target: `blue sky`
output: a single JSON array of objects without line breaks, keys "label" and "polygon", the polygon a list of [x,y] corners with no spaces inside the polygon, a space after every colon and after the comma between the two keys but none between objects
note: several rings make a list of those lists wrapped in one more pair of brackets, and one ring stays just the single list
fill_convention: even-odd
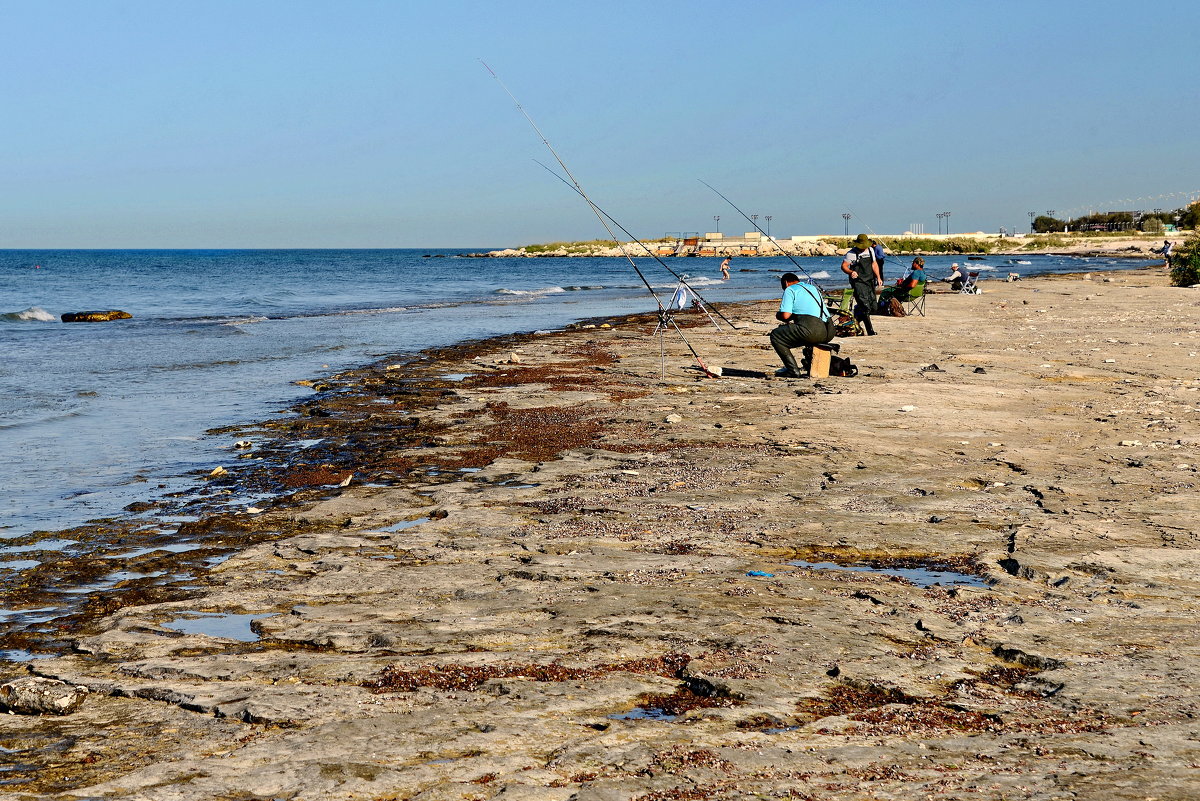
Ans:
[{"label": "blue sky", "polygon": [[741,233],[750,225],[696,179],[710,182],[748,213],[771,214],[773,235],[841,233],[843,211],[856,213],[851,229],[897,234],[916,222],[936,233],[938,211],[948,211],[953,232],[1028,225],[1027,211],[1174,207],[1200,188],[1200,86],[1194,76],[1200,6],[1172,0],[1139,7],[1117,2],[624,2],[418,2],[269,0],[26,2],[0,0],[3,123],[0,127],[0,247],[494,247],[605,236],[586,204],[534,162],[553,159],[478,59],[486,59],[522,103],[594,200],[640,238],[693,229]]}]

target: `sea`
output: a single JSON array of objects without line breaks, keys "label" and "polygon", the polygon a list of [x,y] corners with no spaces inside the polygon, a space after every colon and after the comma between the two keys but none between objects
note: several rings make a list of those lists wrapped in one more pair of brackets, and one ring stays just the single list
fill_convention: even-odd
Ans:
[{"label": "sea", "polygon": [[[385,359],[402,360],[426,348],[505,333],[557,329],[580,319],[655,310],[658,306],[628,260],[616,258],[476,258],[481,249],[298,250],[0,250],[0,577],[20,572],[21,553],[3,542],[36,531],[53,531],[120,514],[125,505],[180,488],[229,458],[232,435],[205,434],[211,429],[269,418],[313,391],[294,382]],[[801,269],[785,258],[734,258],[732,279],[721,281],[717,258],[634,259],[656,294],[667,304],[681,276],[711,304],[778,297],[780,271],[806,272],[825,288],[844,285],[838,258],[800,258]],[[954,260],[979,270],[982,278],[1142,267],[1140,260],[1046,256],[992,257],[983,262],[935,256],[926,258],[930,277],[947,275]],[[62,323],[62,313],[109,309],[126,310],[132,318],[104,323]],[[889,278],[898,277],[901,268],[890,262]]]}]

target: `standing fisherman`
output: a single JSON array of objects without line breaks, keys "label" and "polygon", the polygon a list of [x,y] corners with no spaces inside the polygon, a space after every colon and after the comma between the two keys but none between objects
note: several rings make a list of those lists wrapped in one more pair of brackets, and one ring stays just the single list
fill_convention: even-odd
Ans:
[{"label": "standing fisherman", "polygon": [[876,260],[879,270],[879,276],[881,284],[886,282],[885,271],[884,267],[886,258],[886,253],[883,244],[876,240],[872,240],[872,250]]},{"label": "standing fisherman", "polygon": [[855,301],[854,317],[863,324],[868,335],[876,335],[871,319],[871,314],[876,304],[876,289],[882,287],[882,280],[872,241],[864,234],[860,233],[844,257],[841,268],[849,277],[850,286],[853,290]]}]

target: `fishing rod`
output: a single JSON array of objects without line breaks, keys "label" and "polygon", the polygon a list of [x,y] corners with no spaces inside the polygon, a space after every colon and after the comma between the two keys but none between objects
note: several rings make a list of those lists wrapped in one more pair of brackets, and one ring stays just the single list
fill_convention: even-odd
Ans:
[{"label": "fishing rod", "polygon": [[775,239],[758,226],[757,222],[747,215],[730,200],[728,198],[702,179],[697,179],[724,200],[748,221],[753,225],[756,230],[767,236],[768,240],[795,265],[798,270],[803,273],[809,282],[815,284],[815,281],[809,273],[801,266],[799,262],[782,248]]},{"label": "fishing rod", "polygon": [[[510,98],[563,170],[578,193],[588,204],[613,241],[618,238],[605,220],[605,216],[594,202],[589,197],[573,174],[528,113],[513,94],[489,65],[480,58],[480,62]],[[660,323],[667,323],[673,326],[703,372],[710,377],[717,377],[705,364],[703,360],[684,335],[678,324],[663,305],[657,294],[643,273],[626,250],[623,244],[618,243],[622,252],[653,298],[658,308]]]},{"label": "fishing rod", "polygon": [[[716,306],[700,295],[698,291],[687,282],[685,276],[677,272],[668,265],[643,242],[632,234],[602,208],[594,207],[606,217],[631,240],[635,242],[653,259],[669,273],[677,279],[681,285],[687,288],[697,299],[714,312],[735,330],[740,330],[733,321],[726,317]],[[574,186],[548,166],[535,159],[533,160],[573,190],[578,191]]]}]

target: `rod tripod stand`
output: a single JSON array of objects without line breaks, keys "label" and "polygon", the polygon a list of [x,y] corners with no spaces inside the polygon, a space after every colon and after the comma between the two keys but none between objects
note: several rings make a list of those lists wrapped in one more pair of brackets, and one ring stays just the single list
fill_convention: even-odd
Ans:
[{"label": "rod tripod stand", "polygon": [[[669,328],[674,328],[686,345],[695,354],[675,319],[676,313],[690,308],[704,313],[717,331],[726,334],[725,330],[721,327],[707,305],[700,296],[685,283],[686,276],[678,276],[678,282],[670,300],[665,307],[660,305],[657,324],[651,335],[659,336],[660,352],[660,376],[665,379],[665,366],[666,362],[665,343],[666,333]],[[711,377],[717,376],[695,355],[704,373]]]},{"label": "rod tripod stand", "polygon": [[684,277],[680,277],[670,301],[667,306],[659,311],[659,320],[653,334],[664,332],[666,328],[674,324],[674,315],[678,312],[690,308],[704,313],[717,331],[725,333],[710,309],[703,299],[686,285]]}]

